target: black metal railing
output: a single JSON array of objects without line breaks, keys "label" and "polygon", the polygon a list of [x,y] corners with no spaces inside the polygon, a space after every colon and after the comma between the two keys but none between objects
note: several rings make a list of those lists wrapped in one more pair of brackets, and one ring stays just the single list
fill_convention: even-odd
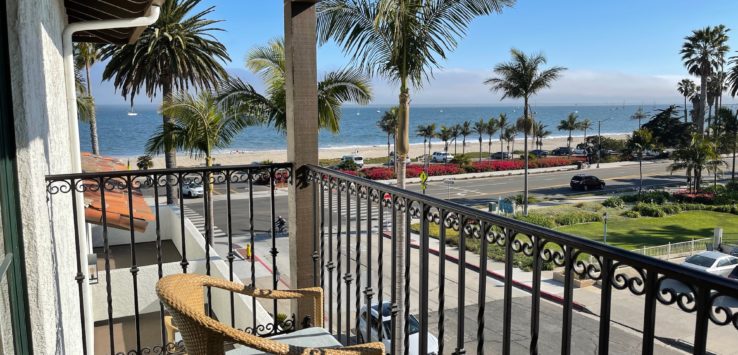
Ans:
[{"label": "black metal railing", "polygon": [[[738,327],[738,313],[733,302],[738,296],[738,282],[725,278],[523,222],[317,166],[309,166],[306,178],[318,199],[315,225],[315,267],[320,270],[319,285],[325,288],[326,327],[343,343],[351,344],[372,340],[402,341],[407,355],[411,336],[408,332],[411,312],[417,314],[416,344],[419,355],[431,352],[463,354],[469,351],[465,338],[468,334],[476,353],[512,353],[524,330],[513,333],[513,322],[521,323],[520,315],[513,313],[513,291],[526,294],[530,299],[528,318],[521,322],[530,327],[526,353],[550,352],[556,344],[542,343],[542,307],[549,309],[552,305],[561,318],[556,326],[561,354],[581,352],[571,346],[581,335],[573,334],[575,315],[587,311],[574,301],[574,284],[577,279],[587,278],[599,284],[599,308],[589,312],[596,314],[598,333],[591,352],[606,354],[612,351],[613,318],[614,291],[622,290],[643,309],[627,309],[628,312],[642,312],[640,334],[635,352],[654,353],[657,343],[657,304],[678,306],[667,308],[668,312],[693,313],[693,341],[688,351],[703,355],[707,348],[709,325]],[[488,250],[502,249],[503,272],[501,301],[501,314],[488,312]],[[547,264],[564,270],[563,295],[552,298],[542,290],[542,271]],[[529,257],[532,281],[529,285],[514,281],[514,260],[519,257]],[[498,322],[500,330],[499,349],[495,349],[486,327]],[[476,310],[475,329],[466,329],[465,311]],[[430,328],[437,328],[438,350],[430,349],[428,343]],[[448,259],[459,265],[455,281],[445,268]],[[467,292],[477,292],[476,305],[465,301]],[[394,241],[401,229],[405,235],[404,246]],[[395,285],[404,285],[404,299],[399,299]],[[396,279],[400,267],[404,269],[404,280]],[[466,280],[472,276],[478,278],[478,285],[471,284]],[[404,264],[399,264],[398,254],[404,250]],[[389,259],[384,249],[385,242],[391,248]],[[398,329],[404,329],[404,339],[398,339]],[[466,258],[479,259],[478,265],[473,265]],[[458,298],[454,303],[446,299],[450,294]],[[377,304],[377,320],[370,309]],[[387,289],[384,280],[388,275],[391,289]],[[454,234],[453,248],[446,247]],[[387,334],[384,325],[388,317],[390,322]],[[451,306],[456,317],[448,317]],[[658,333],[669,333],[671,325]],[[357,300],[351,304],[352,289]],[[405,308],[404,316],[398,313],[398,308]],[[661,315],[667,319],[673,318],[671,313]],[[446,329],[455,320],[455,329]],[[386,351],[395,354],[391,346]]]},{"label": "black metal railing", "polygon": [[[239,257],[234,239],[238,236],[252,253],[263,242],[265,251],[271,258],[271,283],[260,287],[277,289],[279,285],[277,234],[275,227],[276,216],[278,185],[290,183],[292,178],[292,164],[280,164],[206,167],[54,175],[46,177],[49,204],[72,209],[77,260],[75,277],[78,286],[83,343],[94,334],[86,322],[89,310],[85,305],[91,302],[91,295],[84,291],[85,283],[98,278],[83,263],[92,251],[84,224],[86,209],[97,209],[98,221],[87,220],[101,229],[103,269],[99,283],[105,283],[107,315],[101,324],[107,327],[107,336],[93,341],[107,344],[105,352],[112,354],[170,353],[182,351],[181,344],[168,343],[164,320],[165,310],[159,303],[158,322],[159,340],[147,343],[144,339],[140,298],[150,296],[139,293],[141,288],[153,291],[153,285],[141,285],[139,279],[142,265],[137,256],[136,244],[141,235],[139,218],[144,218],[143,223],[155,233],[157,280],[165,274],[162,250],[162,242],[170,237],[179,247],[179,267],[182,273],[193,272],[193,262],[204,263],[205,273],[210,275],[213,263],[218,260],[227,262],[227,277],[232,281],[236,272],[249,278],[242,281],[257,286],[255,257],[244,259],[243,270],[236,270],[235,263]],[[111,256],[111,240],[114,228],[117,234],[129,233],[130,256],[127,258],[132,284],[113,290]],[[204,237],[204,256],[193,257],[186,235],[186,209],[200,209],[203,223],[197,227]],[[120,322],[114,311],[117,307],[131,307],[135,340],[132,346],[116,344],[115,322]],[[254,311],[251,325],[244,330],[253,334],[268,336],[295,330],[295,316],[283,315],[277,324],[259,324]],[[163,209],[170,207],[178,209],[176,216],[178,227],[167,231],[162,224]],[[231,292],[229,314],[213,314],[223,321],[235,326],[234,296]],[[143,199],[150,209],[153,220],[146,221],[142,211],[138,210],[136,199]],[[114,303],[115,295],[130,293],[133,305]],[[168,186],[175,191],[175,204],[166,206],[166,191]],[[211,246],[215,243],[226,246],[223,255],[211,255]],[[280,313],[276,300],[269,310],[276,320]],[[208,312],[213,315],[212,294],[207,290]],[[217,214],[208,207],[210,202],[217,204]],[[218,222],[225,231],[215,235]],[[252,298],[252,309],[256,309],[256,299]],[[196,191],[198,186],[203,190],[202,196]],[[286,200],[281,204],[286,208]]]}]

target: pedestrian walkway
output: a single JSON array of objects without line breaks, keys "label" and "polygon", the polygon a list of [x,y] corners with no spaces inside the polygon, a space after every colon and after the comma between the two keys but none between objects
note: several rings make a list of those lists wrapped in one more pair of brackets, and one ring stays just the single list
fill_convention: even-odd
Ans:
[{"label": "pedestrian walkway", "polygon": [[[349,195],[348,206],[347,205],[346,192],[341,192],[339,196],[334,189],[332,196],[332,210],[344,217],[347,216],[347,211],[350,220],[355,221],[357,214],[357,203],[355,195]],[[360,202],[360,207],[359,217],[362,222],[368,220],[368,198],[362,198]],[[375,203],[371,203],[372,215],[372,221],[378,221],[379,217],[379,205]],[[325,200],[324,205],[326,209],[329,207],[329,197],[326,192],[324,195]],[[388,221],[391,217],[391,215],[387,209],[385,209],[385,221]],[[338,209],[338,200],[340,196],[341,202],[341,210]]]},{"label": "pedestrian walkway", "polygon": [[[187,206],[184,206],[184,213],[185,217],[189,219],[192,223],[203,236],[204,238],[206,235],[206,225],[204,217]],[[222,230],[216,226],[213,226],[213,239],[223,237],[227,237],[227,234]]]}]

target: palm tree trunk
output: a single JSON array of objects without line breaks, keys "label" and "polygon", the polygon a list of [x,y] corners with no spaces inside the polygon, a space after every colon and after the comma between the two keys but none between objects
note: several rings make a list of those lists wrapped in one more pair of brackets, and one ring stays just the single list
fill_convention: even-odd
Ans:
[{"label": "palm tree trunk", "polygon": [[[406,77],[402,77],[399,99],[399,116],[398,129],[395,147],[397,186],[403,190],[406,186],[406,168],[405,159],[409,151],[409,91],[406,84]],[[397,282],[394,283],[392,292],[398,307],[399,314],[404,317],[405,311],[404,301],[405,297],[405,261],[407,256],[405,254],[405,224],[410,222],[406,220],[404,213],[398,212],[396,233],[393,237],[393,247],[396,252],[396,257],[395,261],[397,268],[396,278]],[[394,331],[398,339],[404,339],[404,328],[398,326],[401,322],[396,322],[396,327]],[[393,346],[395,353],[401,353],[404,347],[403,341],[397,341]]]},{"label": "palm tree trunk", "polygon": [[738,135],[734,137],[733,147],[732,166],[731,181],[735,181],[736,163],[736,155],[738,143]]},{"label": "palm tree trunk", "polygon": [[482,140],[482,136],[480,133],[479,140],[479,159],[480,163],[482,159],[482,144],[483,138]]},{"label": "palm tree trunk", "polygon": [[[93,99],[93,103],[91,108],[89,125],[90,131],[91,147],[93,155],[99,155],[99,149],[97,129],[96,120],[96,110]],[[87,62],[86,64],[85,62],[87,91],[87,95],[92,99],[91,87],[90,66]]]},{"label": "palm tree trunk", "polygon": [[457,138],[454,138],[454,155],[458,154],[457,153]]},{"label": "palm tree trunk", "polygon": [[[175,201],[178,197],[178,190],[174,188],[179,182],[180,185],[183,181],[178,181],[174,175],[168,175],[168,183],[166,187],[167,203],[170,205],[175,203]],[[176,167],[176,148],[172,144],[165,153],[165,169],[172,169]],[[163,102],[169,101],[172,93],[172,85],[171,80],[165,80],[166,82],[162,89]],[[174,123],[174,118],[165,114],[162,114],[163,121],[165,128]]]},{"label": "palm tree trunk", "polygon": [[704,136],[704,125],[705,113],[707,94],[707,76],[709,71],[705,69],[705,65],[702,65],[702,74],[700,78],[701,83],[700,90],[700,97],[698,115],[698,121],[697,125],[700,136]]},{"label": "palm tree trunk", "polygon": [[466,146],[465,140],[466,136],[464,136],[462,142],[462,155],[465,155],[465,144]]},{"label": "palm tree trunk", "polygon": [[[213,185],[211,181],[211,175],[208,171],[204,176],[203,186],[206,192],[207,206],[208,209],[206,219],[210,223],[207,227],[206,234],[207,232],[206,238],[211,246],[213,245],[214,225],[214,206],[212,197]],[[209,152],[206,157],[206,167],[212,167],[212,158]]]},{"label": "palm tree trunk", "polygon": [[528,165],[529,161],[528,152],[528,131],[527,127],[528,113],[528,99],[529,98],[525,97],[524,104],[524,122],[523,126],[524,134],[524,179],[523,212],[524,216],[528,216]]},{"label": "palm tree trunk", "polygon": [[687,101],[687,97],[685,94],[684,99],[684,110],[685,124],[689,123],[688,122],[688,116]]},{"label": "palm tree trunk", "polygon": [[643,152],[639,153],[639,196],[641,195],[643,187],[643,183],[642,164],[642,158]]},{"label": "palm tree trunk", "polygon": [[[503,138],[501,133],[500,138],[500,152],[503,152],[504,151],[503,146]],[[508,146],[508,152],[509,150],[509,144]],[[504,157],[503,155],[503,159],[504,161]],[[491,142],[491,137],[490,140]]]},{"label": "palm tree trunk", "polygon": [[489,137],[488,144],[488,149],[490,156],[491,154],[492,138],[491,134]]},{"label": "palm tree trunk", "polygon": [[387,136],[387,141],[388,159],[388,164],[391,160],[391,154],[390,137],[391,133],[388,133]]}]

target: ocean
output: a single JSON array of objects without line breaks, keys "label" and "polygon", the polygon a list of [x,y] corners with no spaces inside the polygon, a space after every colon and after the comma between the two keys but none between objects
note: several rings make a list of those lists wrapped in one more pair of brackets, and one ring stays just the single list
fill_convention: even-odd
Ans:
[{"label": "ocean", "polygon": [[[162,123],[161,115],[157,113],[157,107],[152,105],[136,107],[137,116],[128,116],[129,107],[125,105],[98,105],[97,110],[97,118],[100,149],[103,155],[125,157],[143,155],[146,142],[151,135]],[[571,112],[576,112],[580,119],[589,118],[593,123],[593,128],[587,135],[596,133],[598,120],[607,120],[602,123],[602,134],[630,133],[637,128],[638,122],[629,118],[640,106],[628,105],[608,105],[606,106],[536,106],[532,108],[536,119],[547,125],[552,137],[567,136],[568,131],[558,131],[555,126]],[[368,106],[364,107],[350,106],[343,108],[340,134],[334,134],[324,131],[320,132],[319,142],[321,148],[329,148],[374,146],[386,144],[387,136],[375,125],[388,106]],[[522,115],[522,106],[412,106],[410,121],[412,134],[417,126],[436,122],[437,127],[457,124],[467,120],[475,122],[482,118],[487,120],[504,112],[512,122]],[[286,137],[267,126],[248,127],[236,137],[227,151],[256,151],[286,149]],[[89,125],[81,122],[79,126],[81,147],[82,151],[90,151]],[[669,105],[643,106],[644,111],[649,115],[659,109],[665,108]],[[422,143],[422,138],[411,134],[410,143]],[[478,136],[473,134],[466,139],[475,141]],[[574,132],[574,135],[581,136],[584,132]]]}]

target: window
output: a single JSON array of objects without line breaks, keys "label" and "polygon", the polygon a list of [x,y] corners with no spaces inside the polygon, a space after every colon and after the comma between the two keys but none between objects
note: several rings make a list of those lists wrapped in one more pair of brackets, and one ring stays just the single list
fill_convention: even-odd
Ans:
[{"label": "window", "polygon": [[734,258],[722,258],[724,259],[720,259],[718,263],[718,267],[722,267],[734,265],[738,264],[738,259]]},{"label": "window", "polygon": [[701,255],[694,255],[689,257],[684,261],[687,263],[700,266],[709,268],[710,267],[714,264],[715,260],[715,259],[711,258]]}]

